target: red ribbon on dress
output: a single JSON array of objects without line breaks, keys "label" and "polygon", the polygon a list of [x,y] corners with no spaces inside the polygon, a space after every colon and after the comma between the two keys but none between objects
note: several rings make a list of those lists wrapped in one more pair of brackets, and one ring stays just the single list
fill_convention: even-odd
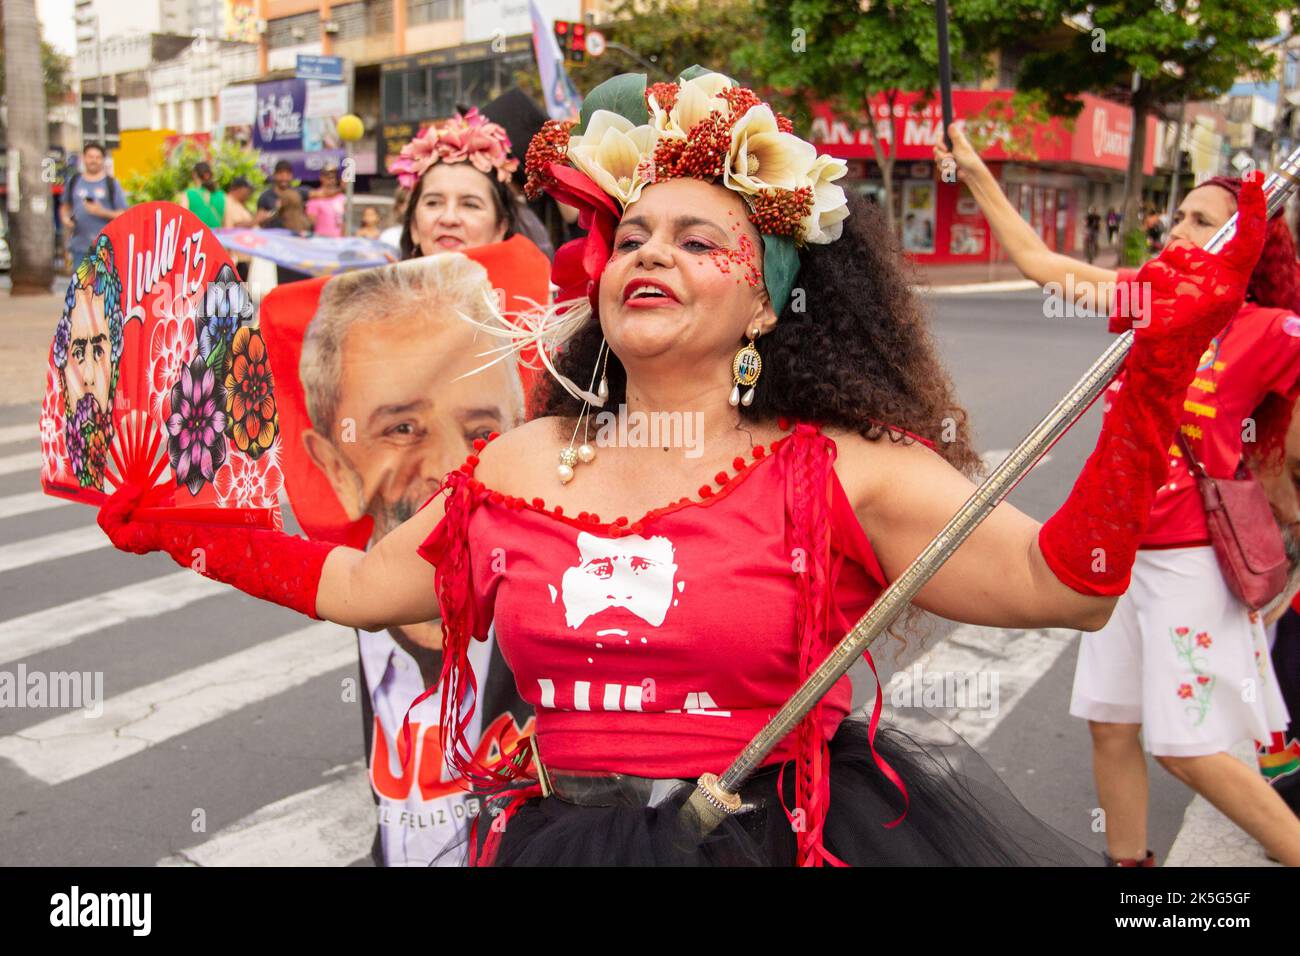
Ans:
[{"label": "red ribbon on dress", "polygon": [[[811,675],[831,651],[829,616],[833,612],[846,631],[851,627],[833,600],[830,566],[830,498],[834,453],[833,444],[813,425],[799,422],[788,439],[791,443],[786,502],[794,544],[807,558],[806,570],[798,576],[798,621],[801,683]],[[847,865],[823,845],[824,822],[829,808],[830,752],[822,727],[822,704],[816,704],[795,729],[796,805],[795,812],[781,804],[797,836],[797,862],[798,866]],[[909,797],[903,780],[874,748],[883,701],[879,678],[869,653],[865,655],[877,682],[876,699],[868,729],[871,755],[879,770],[904,796],[904,811],[896,820],[883,825],[890,829],[903,821]],[[778,777],[778,794],[782,794],[783,768]],[[804,819],[797,821],[794,813],[803,810]]]}]

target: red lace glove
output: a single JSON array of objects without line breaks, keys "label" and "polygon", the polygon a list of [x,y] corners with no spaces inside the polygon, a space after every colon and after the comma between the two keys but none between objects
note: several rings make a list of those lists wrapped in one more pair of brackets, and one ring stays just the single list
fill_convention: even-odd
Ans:
[{"label": "red lace glove", "polygon": [[316,598],[325,556],[338,545],[304,539],[277,531],[236,526],[196,525],[131,519],[131,514],[140,504],[140,489],[129,484],[116,491],[100,508],[97,521],[118,549],[140,554],[164,550],[179,564],[257,597],[292,609],[317,620]]},{"label": "red lace glove", "polygon": [[1250,276],[1262,248],[1266,229],[1264,200],[1259,175],[1244,182],[1239,199],[1236,234],[1218,255],[1178,240],[1138,271],[1137,284],[1150,284],[1150,321],[1134,323],[1135,341],[1125,363],[1123,385],[1105,422],[1096,447],[1063,507],[1042,526],[1038,539],[1042,553],[1056,576],[1074,591],[1090,595],[1119,595],[1127,589],[1136,551],[1147,526],[1154,495],[1167,477],[1167,455],[1181,422],[1185,394],[1207,345],[1241,307]]}]

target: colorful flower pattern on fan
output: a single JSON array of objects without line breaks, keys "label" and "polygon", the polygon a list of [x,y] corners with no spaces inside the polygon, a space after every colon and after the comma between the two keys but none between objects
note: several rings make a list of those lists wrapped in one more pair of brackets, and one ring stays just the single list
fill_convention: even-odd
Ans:
[{"label": "colorful flower pattern on fan", "polygon": [[1176,691],[1177,697],[1187,702],[1185,711],[1193,721],[1193,726],[1200,726],[1208,714],[1216,681],[1215,677],[1207,673],[1209,666],[1205,659],[1197,654],[1197,649],[1208,650],[1213,646],[1213,639],[1208,632],[1200,631],[1193,636],[1189,627],[1177,627],[1170,632],[1176,654],[1191,672],[1191,679],[1180,683]]},{"label": "colorful flower pattern on fan", "polygon": [[259,331],[245,326],[236,331],[230,347],[224,384],[227,434],[235,448],[255,459],[269,448],[278,431],[278,425],[271,367],[266,352],[265,344]]},{"label": "colorful flower pattern on fan", "polygon": [[66,429],[58,376],[54,368],[48,368],[47,373],[47,386],[43,401],[39,427],[42,450],[42,481],[64,481],[68,479],[68,455]]},{"label": "colorful flower pattern on fan", "polygon": [[[257,325],[254,306],[219,238],[186,210],[172,203],[156,202],[136,206],[104,228],[88,256],[78,263],[52,334],[44,399],[40,408],[41,484],[46,493],[99,507],[108,492],[130,485],[149,489],[143,502],[159,521],[231,522],[260,527],[280,527],[279,496],[284,484],[279,457],[278,407],[273,396],[262,343],[252,344]],[[261,395],[251,408],[227,402],[226,377],[237,378],[246,395]],[[235,337],[246,328],[240,351],[261,353],[261,359],[234,369]]]},{"label": "colorful flower pattern on fan", "polygon": [[214,481],[217,470],[225,463],[227,452],[225,433],[224,391],[213,370],[206,365],[200,355],[182,369],[180,380],[171,392],[171,413],[167,421],[169,459],[178,486],[186,486],[192,495],[197,495],[204,484]]},{"label": "colorful flower pattern on fan", "polygon": [[213,485],[219,504],[225,507],[274,508],[284,484],[284,476],[279,464],[280,443],[277,441],[268,448],[265,453],[255,459],[235,448],[229,450],[228,462],[229,466],[218,471]]},{"label": "colorful flower pattern on fan", "polygon": [[165,421],[169,411],[167,404],[171,391],[180,377],[182,369],[194,359],[196,352],[193,317],[186,315],[181,317],[165,316],[154,327],[150,336],[149,355],[149,392],[150,410],[156,419]]},{"label": "colorful flower pattern on fan", "polygon": [[235,272],[227,266],[223,266],[214,279],[208,283],[194,320],[198,336],[198,351],[208,365],[222,373],[225,369],[232,341],[238,329],[253,319],[254,307],[246,287]]}]

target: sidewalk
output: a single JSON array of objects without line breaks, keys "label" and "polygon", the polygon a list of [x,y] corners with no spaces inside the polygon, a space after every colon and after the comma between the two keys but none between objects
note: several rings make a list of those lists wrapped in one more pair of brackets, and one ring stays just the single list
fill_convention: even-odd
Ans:
[{"label": "sidewalk", "polygon": [[52,339],[63,305],[63,294],[12,297],[7,290],[0,290],[0,405],[40,403],[45,391],[45,371]]}]

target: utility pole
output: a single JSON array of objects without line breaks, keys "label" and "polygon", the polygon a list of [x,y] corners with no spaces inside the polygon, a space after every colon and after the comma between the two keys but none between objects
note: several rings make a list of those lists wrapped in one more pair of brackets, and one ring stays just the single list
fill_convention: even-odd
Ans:
[{"label": "utility pole", "polygon": [[40,35],[34,0],[5,0],[3,10],[7,121],[7,203],[12,229],[11,295],[49,294],[53,281],[54,228],[50,205],[56,170],[48,157],[48,121]]}]

